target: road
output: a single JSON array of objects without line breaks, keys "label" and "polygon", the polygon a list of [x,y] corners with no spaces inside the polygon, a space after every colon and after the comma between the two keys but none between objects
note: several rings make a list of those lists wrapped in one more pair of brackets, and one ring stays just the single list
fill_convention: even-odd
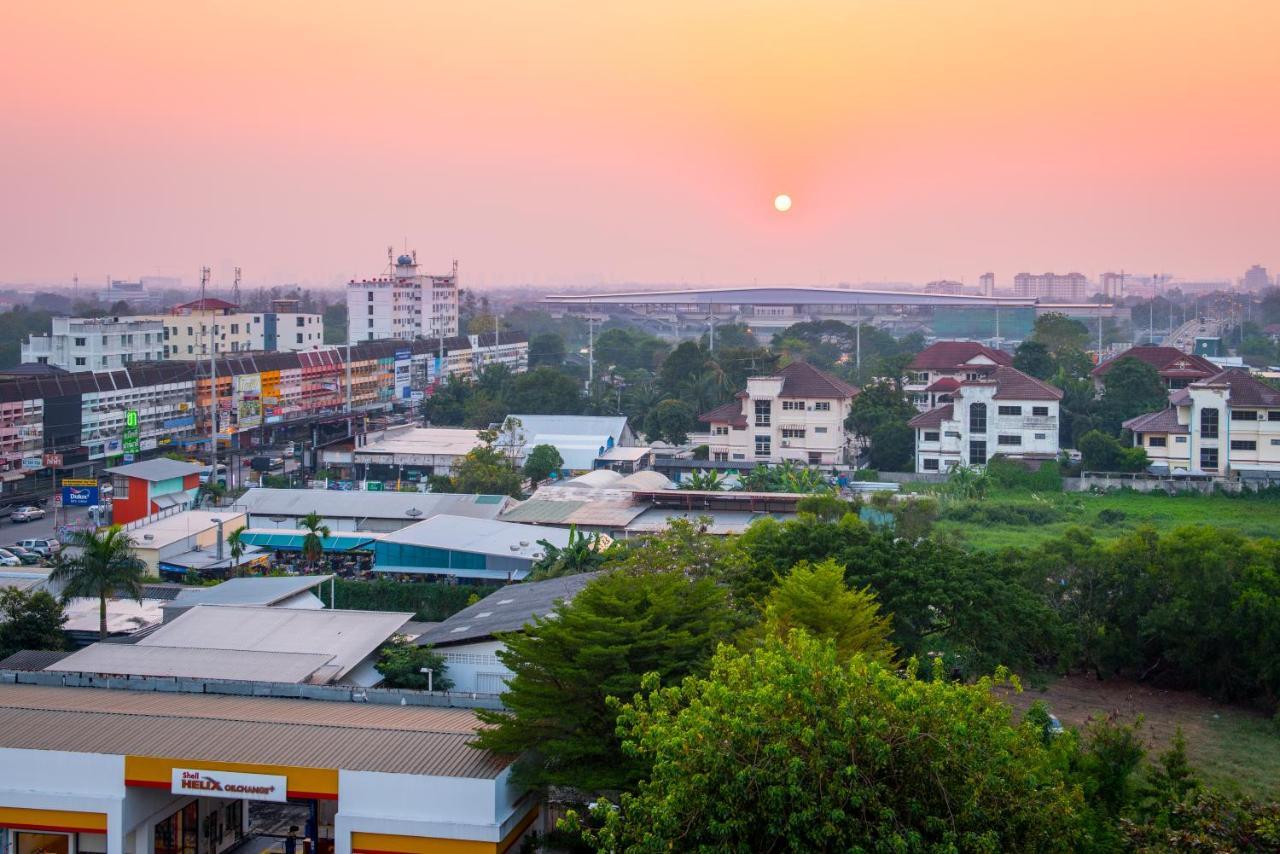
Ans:
[{"label": "road", "polygon": [[[29,538],[57,538],[52,500],[46,510],[46,516],[42,519],[24,523],[15,523],[7,518],[0,520],[0,546]],[[65,525],[70,521],[83,520],[87,515],[87,508],[77,507],[75,508],[60,508],[57,512],[57,525]]]}]

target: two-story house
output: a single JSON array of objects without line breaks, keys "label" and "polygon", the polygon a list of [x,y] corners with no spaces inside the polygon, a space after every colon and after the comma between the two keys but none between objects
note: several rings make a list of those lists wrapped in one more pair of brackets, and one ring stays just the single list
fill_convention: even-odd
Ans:
[{"label": "two-story house", "polygon": [[977,378],[959,381],[949,401],[915,417],[908,424],[916,431],[916,471],[939,473],[957,465],[980,466],[996,455],[1025,460],[1054,460],[1059,452],[1059,405],[1063,391],[1008,366],[999,365]]},{"label": "two-story house", "polygon": [[1099,392],[1103,389],[1105,375],[1123,358],[1135,358],[1154,368],[1170,390],[1186,388],[1190,383],[1211,377],[1219,373],[1221,368],[1202,356],[1185,353],[1177,348],[1155,345],[1140,345],[1128,349],[1114,357],[1101,363],[1091,371],[1091,377]]},{"label": "two-story house", "polygon": [[1004,351],[994,349],[973,341],[940,341],[918,353],[907,368],[905,389],[918,409],[924,412],[951,401],[954,393],[964,381],[978,379],[991,373],[996,367],[1012,365],[1013,357]]},{"label": "two-story house", "polygon": [[710,426],[709,452],[712,460],[778,463],[787,460],[816,465],[833,465],[845,462],[849,444],[844,422],[858,388],[802,362],[793,362],[773,375],[749,378],[746,389],[738,393],[733,401],[698,417]]},{"label": "two-story house", "polygon": [[1280,472],[1280,392],[1255,378],[1242,368],[1231,368],[1173,391],[1168,408],[1131,418],[1122,425],[1132,432],[1134,445],[1145,448],[1154,470],[1225,476],[1233,472]]}]

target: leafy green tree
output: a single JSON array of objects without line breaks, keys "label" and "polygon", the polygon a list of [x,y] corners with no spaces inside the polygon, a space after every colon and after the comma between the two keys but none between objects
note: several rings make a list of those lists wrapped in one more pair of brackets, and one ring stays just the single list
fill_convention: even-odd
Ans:
[{"label": "leafy green tree", "polygon": [[915,433],[912,428],[901,422],[892,422],[879,425],[871,433],[868,453],[871,466],[879,471],[910,471],[914,470]]},{"label": "leafy green tree", "polygon": [[233,571],[238,571],[240,560],[246,550],[246,544],[242,538],[245,530],[247,530],[246,526],[241,526],[230,532],[226,538],[226,543],[231,557],[232,563]]},{"label": "leafy green tree", "polygon": [[1154,368],[1138,359],[1131,357],[1123,357],[1115,362],[1103,377],[1104,388],[1100,402],[1103,414],[1110,421],[1112,432],[1118,432],[1122,421],[1140,414],[1162,409],[1168,406],[1168,393],[1162,380]]},{"label": "leafy green tree", "polygon": [[603,826],[584,831],[575,812],[564,826],[583,833],[598,850],[624,852],[697,851],[1072,851],[1087,844],[1086,809],[1080,789],[1070,783],[1053,750],[1043,745],[1030,727],[1013,725],[1009,707],[992,694],[993,680],[985,678],[972,685],[917,679],[912,665],[906,677],[859,656],[847,663],[832,645],[797,632],[785,642],[775,638],[743,655],[724,647],[716,654],[710,675],[662,689],[650,678],[643,694],[623,708],[618,722],[631,758],[653,768],[634,794],[624,792],[617,806],[598,804],[593,818]]},{"label": "leafy green tree", "polygon": [[702,375],[711,360],[709,354],[693,341],[683,341],[662,361],[659,376],[660,387],[670,395],[678,396],[678,390],[690,378]]},{"label": "leafy green tree", "polygon": [[73,558],[59,556],[50,575],[50,581],[61,587],[63,600],[78,597],[95,598],[99,599],[100,639],[107,638],[106,602],[109,597],[124,596],[141,601],[146,564],[132,553],[133,542],[127,533],[117,524],[100,531],[80,531],[72,533],[69,544],[78,551]]},{"label": "leafy green tree", "polygon": [[694,470],[682,479],[679,485],[680,489],[690,491],[723,491],[725,487],[725,478],[716,470]]},{"label": "leafy green tree", "polygon": [[808,513],[823,521],[830,522],[837,521],[845,515],[851,513],[857,514],[858,504],[840,498],[837,494],[830,493],[806,495],[798,501],[796,507],[797,513]]},{"label": "leafy green tree", "polygon": [[[716,325],[714,333],[715,350],[718,354],[729,349],[738,349],[751,350],[759,347],[759,342],[747,326],[743,324]],[[700,340],[700,344],[704,347],[710,347],[709,333],[704,333]]]},{"label": "leafy green tree", "polygon": [[846,428],[858,436],[869,439],[876,429],[888,424],[899,424],[903,426],[918,413],[899,383],[892,381],[879,381],[867,384],[853,400],[845,424]]},{"label": "leafy green tree", "polygon": [[680,400],[667,399],[660,402],[650,410],[644,421],[644,432],[649,441],[663,441],[673,445],[684,444],[688,439],[688,433],[697,427],[697,415],[689,405]]},{"label": "leafy green tree", "polygon": [[761,623],[746,636],[757,639],[768,636],[784,639],[795,629],[801,629],[817,639],[833,641],[840,657],[845,660],[856,654],[886,664],[892,661],[896,651],[889,639],[892,629],[891,618],[880,613],[880,606],[873,592],[866,588],[860,590],[850,589],[845,582],[843,567],[830,558],[817,564],[801,563],[792,568],[765,599]]},{"label": "leafy green tree", "polygon": [[533,482],[537,483],[547,479],[552,473],[557,472],[562,468],[564,462],[559,452],[553,445],[542,444],[534,447],[528,452],[523,469],[523,474]]},{"label": "leafy green tree", "polygon": [[534,581],[584,573],[599,569],[611,556],[599,533],[586,534],[578,531],[577,526],[570,526],[567,544],[562,549],[543,538],[537,541],[544,549],[543,556],[532,564],[528,579]]},{"label": "leafy green tree", "polygon": [[726,637],[732,620],[723,591],[709,579],[691,580],[680,572],[629,573],[614,570],[592,580],[569,602],[559,602],[550,613],[538,618],[522,632],[506,635],[498,658],[514,673],[502,698],[507,711],[479,710],[478,716],[492,727],[479,731],[475,746],[505,754],[519,754],[514,773],[519,781],[535,786],[558,785],[589,791],[632,787],[647,774],[647,762],[624,754],[616,728],[616,712],[608,706],[608,697],[630,697],[640,690],[643,675],[652,674],[660,683],[673,684],[686,676],[704,673],[715,645]]},{"label": "leafy green tree", "polygon": [[678,571],[690,578],[718,577],[730,545],[726,537],[710,534],[711,517],[702,516],[693,519],[676,517],[668,518],[666,527],[659,532],[631,538],[615,545],[610,554],[610,566],[634,574],[656,573]]},{"label": "leafy green tree", "polygon": [[323,523],[323,519],[313,510],[299,520],[299,527],[306,531],[301,546],[301,554],[311,568],[323,557],[323,539],[328,538],[331,534],[329,527]]},{"label": "leafy green tree", "polygon": [[1060,312],[1048,312],[1036,318],[1031,339],[1043,345],[1056,360],[1062,354],[1070,350],[1083,351],[1089,344],[1089,330],[1084,324]]},{"label": "leafy green tree", "polygon": [[499,434],[494,430],[485,430],[480,432],[482,444],[471,450],[455,465],[453,477],[446,483],[435,484],[455,493],[503,495],[522,497],[523,477],[514,467],[510,458],[494,445]]},{"label": "leafy green tree", "polygon": [[1058,369],[1047,346],[1039,340],[1029,339],[1020,344],[1014,354],[1013,367],[1026,374],[1042,380],[1049,380]]},{"label": "leafy green tree", "polygon": [[1201,783],[1188,758],[1186,740],[1181,727],[1179,725],[1168,749],[1158,757],[1157,761],[1148,767],[1140,792],[1144,808],[1149,813],[1162,813],[1167,816],[1175,806],[1186,802],[1189,796],[1201,788]]},{"label": "leafy green tree", "polygon": [[504,398],[506,411],[525,414],[577,414],[582,412],[583,401],[578,383],[563,372],[550,367],[536,367],[525,373],[516,375],[510,383]]},{"label": "leafy green tree", "polygon": [[1108,435],[1098,430],[1092,430],[1081,437],[1077,444],[1082,456],[1082,468],[1086,471],[1105,471],[1139,472],[1144,470],[1149,463],[1145,449],[1138,447],[1127,447]]},{"label": "leafy green tree", "polygon": [[1114,818],[1129,806],[1134,794],[1132,778],[1145,754],[1138,732],[1142,720],[1129,724],[1120,723],[1114,715],[1108,718],[1095,718],[1086,726],[1084,743],[1079,763],[1081,772],[1086,782],[1086,794],[1092,802],[1100,805],[1106,814]]},{"label": "leafy green tree", "polygon": [[12,587],[0,589],[0,659],[25,649],[38,650],[61,650],[67,648],[67,640],[62,630],[66,619],[62,605],[46,590],[28,590]]},{"label": "leafy green tree", "polygon": [[566,346],[563,338],[559,333],[548,332],[532,336],[529,343],[529,367],[533,368],[543,366],[557,368],[564,364],[566,356]]},{"label": "leafy green tree", "polygon": [[951,497],[969,500],[980,500],[986,497],[991,485],[991,477],[987,472],[976,467],[958,465],[951,468],[947,475],[945,493]]},{"label": "leafy green tree", "polygon": [[[447,665],[443,657],[429,645],[419,645],[400,635],[396,635],[379,650],[376,668],[383,678],[382,687],[419,690],[448,691],[455,685],[447,673]],[[424,668],[432,671],[429,677]]]}]

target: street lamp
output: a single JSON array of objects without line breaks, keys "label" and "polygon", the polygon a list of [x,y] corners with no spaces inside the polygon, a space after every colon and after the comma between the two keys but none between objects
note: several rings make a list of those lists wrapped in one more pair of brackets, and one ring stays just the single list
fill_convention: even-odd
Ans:
[{"label": "street lamp", "polygon": [[420,668],[420,672],[426,674],[428,679],[428,692],[433,692],[433,668]]}]

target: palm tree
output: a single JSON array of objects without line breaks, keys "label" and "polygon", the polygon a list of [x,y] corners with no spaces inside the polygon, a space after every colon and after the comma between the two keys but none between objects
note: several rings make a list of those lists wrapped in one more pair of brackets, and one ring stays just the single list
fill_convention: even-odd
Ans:
[{"label": "palm tree", "polygon": [[246,549],[246,545],[242,539],[242,533],[246,530],[246,526],[241,526],[229,534],[226,539],[232,561],[232,569],[234,574],[238,574],[239,561]]},{"label": "palm tree", "polygon": [[100,639],[107,638],[106,602],[109,597],[124,594],[140,602],[142,597],[142,583],[146,567],[144,562],[132,553],[133,542],[120,526],[112,525],[99,533],[95,531],[79,531],[72,534],[70,544],[80,549],[80,553],[73,558],[59,559],[50,575],[51,581],[62,586],[63,601],[75,597],[95,597],[99,599],[100,611]]},{"label": "palm tree", "polygon": [[607,549],[602,546],[602,540],[599,533],[586,534],[579,532],[575,526],[570,526],[568,541],[564,548],[559,548],[545,539],[536,542],[544,548],[544,555],[531,566],[528,580],[543,580],[588,572],[599,568],[607,558]]},{"label": "palm tree", "polygon": [[302,555],[312,569],[323,553],[323,538],[329,537],[331,532],[328,526],[324,525],[321,517],[313,510],[300,520],[300,526],[308,532],[305,536],[301,545]]},{"label": "palm tree", "polygon": [[724,478],[720,472],[713,470],[693,470],[680,484],[680,489],[694,491],[722,491],[725,487]]}]

